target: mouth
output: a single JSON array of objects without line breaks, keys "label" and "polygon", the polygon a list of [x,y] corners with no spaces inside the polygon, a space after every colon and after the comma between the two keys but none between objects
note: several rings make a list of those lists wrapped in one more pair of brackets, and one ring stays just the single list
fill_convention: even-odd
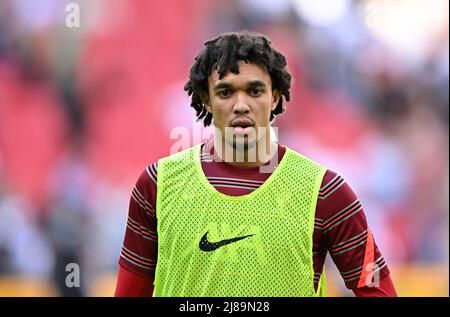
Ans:
[{"label": "mouth", "polygon": [[234,121],[233,121],[230,126],[233,128],[234,133],[239,134],[247,134],[254,130],[254,125],[252,121],[247,119],[239,119]]}]

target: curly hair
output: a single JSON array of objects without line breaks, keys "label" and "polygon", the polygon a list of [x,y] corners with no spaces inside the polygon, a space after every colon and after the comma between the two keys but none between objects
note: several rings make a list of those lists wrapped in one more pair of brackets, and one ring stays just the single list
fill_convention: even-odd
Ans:
[{"label": "curly hair", "polygon": [[264,68],[270,75],[272,82],[272,90],[277,90],[280,94],[280,98],[277,105],[270,115],[270,122],[274,119],[276,115],[283,113],[285,109],[283,102],[283,95],[287,102],[290,100],[290,96],[291,76],[286,68],[287,65],[285,56],[273,48],[270,41],[262,34],[245,31],[238,32],[226,33],[204,43],[205,46],[195,58],[195,61],[190,70],[189,81],[185,84],[184,89],[191,98],[191,107],[195,109],[196,113],[197,121],[202,119],[205,127],[210,125],[212,120],[212,114],[208,112],[203,103],[201,96],[208,93],[208,79],[214,70],[218,71],[220,80],[229,71],[235,74],[239,74],[238,61],[244,61],[256,64]]}]

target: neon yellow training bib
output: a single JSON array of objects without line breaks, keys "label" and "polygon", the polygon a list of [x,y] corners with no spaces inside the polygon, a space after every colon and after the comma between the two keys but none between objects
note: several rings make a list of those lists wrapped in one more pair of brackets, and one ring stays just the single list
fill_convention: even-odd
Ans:
[{"label": "neon yellow training bib", "polygon": [[218,297],[270,297],[325,296],[325,277],[323,272],[318,292],[314,291],[313,279],[314,275],[312,248],[315,210],[320,187],[326,168],[288,148],[278,166],[264,184],[249,194],[241,196],[229,196],[219,192],[210,184],[202,169],[200,159],[200,144],[189,149],[159,160],[158,165],[157,196],[157,207],[158,253],[155,282],[155,296]]}]

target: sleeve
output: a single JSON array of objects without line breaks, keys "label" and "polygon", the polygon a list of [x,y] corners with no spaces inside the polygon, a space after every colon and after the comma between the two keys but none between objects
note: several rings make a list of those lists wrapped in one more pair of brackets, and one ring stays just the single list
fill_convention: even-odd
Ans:
[{"label": "sleeve", "polygon": [[378,283],[376,283],[372,286],[366,286],[359,288],[352,289],[357,298],[358,297],[397,297],[396,291],[392,281],[389,274]]},{"label": "sleeve", "polygon": [[359,288],[369,286],[382,280],[389,275],[389,270],[385,261],[375,242],[374,238],[370,229],[362,206],[357,196],[341,176],[332,171],[328,170],[325,175],[319,194],[316,212],[315,227],[321,237],[322,245],[315,248],[327,250],[345,282],[346,287],[353,290]]},{"label": "sleeve", "polygon": [[153,277],[144,277],[140,275],[134,273],[121,266],[119,266],[118,276],[117,281],[114,297],[151,297],[153,294]]},{"label": "sleeve", "polygon": [[120,266],[140,276],[153,279],[157,260],[157,238],[156,201],[156,195],[157,165],[154,163],[145,169],[141,175],[132,191],[129,204],[129,209],[124,241],[119,260]]}]

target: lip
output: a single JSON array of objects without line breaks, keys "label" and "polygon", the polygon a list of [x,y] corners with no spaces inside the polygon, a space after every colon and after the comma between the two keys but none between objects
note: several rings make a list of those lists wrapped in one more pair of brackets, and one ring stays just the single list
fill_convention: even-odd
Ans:
[{"label": "lip", "polygon": [[[250,127],[253,127],[254,125],[252,120],[245,118],[239,118],[234,120],[233,120],[230,125],[231,127],[235,128],[239,127],[239,128],[246,129]],[[244,127],[245,125],[245,128]]]},{"label": "lip", "polygon": [[237,118],[231,122],[231,126],[233,129],[234,134],[239,135],[243,135],[247,137],[253,133],[254,125],[253,121],[247,118]]},{"label": "lip", "polygon": [[254,131],[253,126],[249,126],[244,128],[245,127],[236,126],[234,127],[233,128],[233,133],[236,134],[241,135],[250,136],[254,135]]}]

